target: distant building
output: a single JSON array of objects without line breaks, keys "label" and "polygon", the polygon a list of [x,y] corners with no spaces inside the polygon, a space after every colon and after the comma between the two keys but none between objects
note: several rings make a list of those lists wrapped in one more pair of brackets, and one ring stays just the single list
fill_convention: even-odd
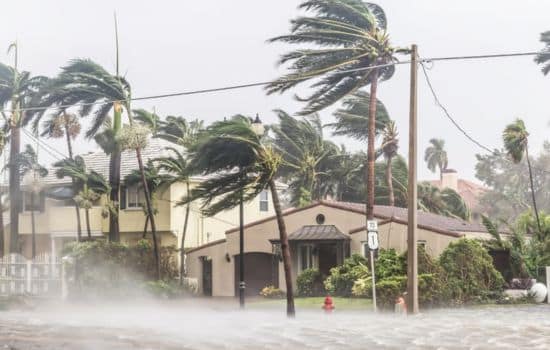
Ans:
[{"label": "distant building", "polygon": [[452,169],[444,169],[440,180],[431,180],[429,183],[441,189],[448,188],[452,189],[460,195],[472,213],[472,220],[480,221],[480,215],[486,212],[481,205],[479,199],[488,189],[485,187],[468,180],[460,179],[456,170]]}]

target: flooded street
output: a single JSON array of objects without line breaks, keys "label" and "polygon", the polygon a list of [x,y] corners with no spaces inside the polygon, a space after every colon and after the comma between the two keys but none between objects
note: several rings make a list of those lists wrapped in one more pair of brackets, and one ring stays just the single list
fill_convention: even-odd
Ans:
[{"label": "flooded street", "polygon": [[369,312],[353,311],[339,312],[329,315],[313,310],[299,311],[296,320],[287,320],[282,310],[253,309],[242,313],[226,304],[203,304],[199,302],[163,302],[159,303],[142,303],[122,306],[42,305],[31,311],[0,311],[0,349],[357,349],[550,349],[550,309],[549,305],[492,307],[430,311],[415,317],[398,317],[392,314],[373,315]]}]

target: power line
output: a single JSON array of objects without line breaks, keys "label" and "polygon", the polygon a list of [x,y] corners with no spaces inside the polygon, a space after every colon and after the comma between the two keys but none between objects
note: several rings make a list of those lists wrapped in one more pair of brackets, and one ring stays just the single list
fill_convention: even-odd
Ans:
[{"label": "power line", "polygon": [[[261,82],[256,82],[203,89],[145,96],[132,98],[130,100],[135,101],[157,99],[173,97],[194,95],[233,90],[259,86],[268,85],[274,81],[263,81]],[[440,61],[463,60],[500,58],[524,56],[534,56],[543,52],[531,52],[506,53],[494,54],[457,56],[422,58],[418,62],[425,63]],[[61,105],[53,107],[28,107],[19,109],[19,111],[35,111],[46,110],[52,108],[54,109],[87,106],[100,105],[117,102],[121,103],[125,100],[106,100],[100,102],[80,103],[68,105]],[[360,71],[364,71],[393,66],[412,63],[408,60],[406,61],[399,61],[373,66],[344,70],[330,74],[337,75]],[[313,74],[309,76],[284,79],[283,81],[299,81],[320,76],[322,74]],[[0,110],[0,112],[11,112],[8,110]]]},{"label": "power line", "polygon": [[[61,160],[67,157],[62,153],[58,151],[57,150],[33,135],[25,129],[21,128],[22,131],[23,129],[24,134],[28,136],[31,140],[31,141],[35,141],[39,147],[40,147],[50,155],[57,160]],[[53,151],[57,153],[62,157],[64,158],[60,158],[59,156],[54,153],[51,152]]]},{"label": "power line", "polygon": [[[432,84],[423,61],[421,63],[422,69],[426,82],[433,97],[437,106],[441,108],[444,114],[459,131],[468,139],[477,146],[485,151],[490,154],[498,157],[508,162],[513,163],[511,160],[505,157],[499,152],[483,144],[472,136],[452,117],[447,109],[441,102]],[[535,167],[531,167],[534,169],[545,173],[550,174],[550,171]]]}]

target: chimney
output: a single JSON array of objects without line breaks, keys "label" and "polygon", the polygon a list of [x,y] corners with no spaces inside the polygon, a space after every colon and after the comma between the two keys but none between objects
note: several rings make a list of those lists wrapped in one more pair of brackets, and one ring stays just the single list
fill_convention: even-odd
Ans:
[{"label": "chimney", "polygon": [[450,169],[446,169],[442,171],[441,178],[441,188],[450,188],[454,190],[454,191],[458,191],[458,175],[456,170]]}]

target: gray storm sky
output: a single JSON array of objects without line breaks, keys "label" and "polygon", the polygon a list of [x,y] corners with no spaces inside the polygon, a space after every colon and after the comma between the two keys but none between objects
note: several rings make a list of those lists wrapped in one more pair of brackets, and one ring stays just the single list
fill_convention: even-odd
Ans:
[{"label": "gray storm sky", "polygon": [[[88,57],[114,71],[113,11],[118,13],[121,54],[121,70],[132,84],[134,97],[270,80],[279,74],[275,64],[277,57],[292,46],[266,44],[265,39],[288,32],[289,20],[298,14],[296,0],[136,1],[13,0],[3,2],[0,17],[0,62],[9,63],[12,58],[5,54],[5,48],[17,38],[20,46],[20,68],[36,74],[55,75],[60,67],[73,57]],[[543,48],[538,40],[541,32],[550,29],[550,1],[534,0],[515,1],[493,0],[478,1],[404,0],[383,0],[376,2],[384,8],[389,21],[388,30],[395,45],[404,47],[417,42],[421,57],[429,57],[531,51]],[[505,125],[517,117],[523,117],[530,132],[532,153],[537,153],[550,130],[550,77],[544,77],[531,57],[472,61],[437,62],[429,73],[441,100],[457,120],[475,137],[490,147],[501,147],[501,132]],[[265,96],[261,86],[233,91],[133,103],[134,107],[155,108],[160,115],[180,115],[190,118],[201,118],[208,122],[238,113],[251,114],[259,113],[265,122],[276,121],[272,109],[281,108],[292,113],[301,108],[291,93],[280,96]],[[474,179],[475,154],[481,151],[455,129],[436,106],[421,75],[419,75],[419,178],[437,178],[426,169],[422,156],[430,138],[438,137],[446,139],[450,167],[458,170],[462,177]],[[406,156],[408,118],[409,66],[398,66],[395,77],[379,86],[379,98],[384,102],[401,133],[401,153]],[[93,142],[80,139],[75,147],[79,153],[98,149]],[[339,137],[336,142],[345,142],[351,150],[365,146]],[[65,147],[62,141],[48,141],[65,154]],[[333,119],[328,111],[320,114],[326,124]],[[42,162],[51,162],[53,158],[41,150]]]}]

